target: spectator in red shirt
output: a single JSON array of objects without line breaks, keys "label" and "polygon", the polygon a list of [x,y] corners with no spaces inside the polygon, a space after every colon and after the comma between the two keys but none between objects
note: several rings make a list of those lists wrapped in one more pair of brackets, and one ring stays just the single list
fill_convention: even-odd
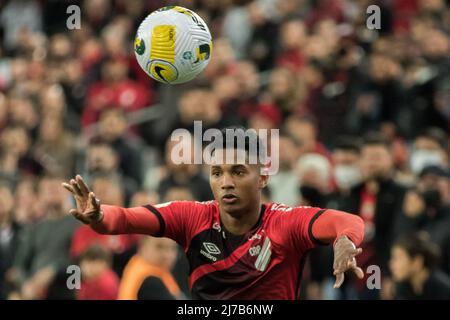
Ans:
[{"label": "spectator in red shirt", "polygon": [[116,300],[118,292],[119,280],[117,276],[111,268],[111,254],[105,249],[100,246],[95,245],[88,248],[81,256],[80,261],[81,273],[83,277],[80,290],[77,293],[77,300]]},{"label": "spectator in red shirt", "polygon": [[127,60],[120,58],[108,58],[103,64],[101,69],[102,77],[101,81],[94,84],[89,87],[84,110],[82,116],[82,125],[86,126],[97,121],[99,116],[100,112],[106,108],[114,107],[123,109],[128,112],[138,110],[147,106],[150,102],[151,95],[150,90],[138,82],[129,79],[127,76],[129,69]]}]

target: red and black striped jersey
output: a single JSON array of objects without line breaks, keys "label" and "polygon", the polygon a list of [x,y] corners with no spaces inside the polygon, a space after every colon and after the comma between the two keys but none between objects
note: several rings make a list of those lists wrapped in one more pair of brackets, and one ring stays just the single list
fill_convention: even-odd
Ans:
[{"label": "red and black striped jersey", "polygon": [[160,224],[160,231],[158,235],[173,239],[184,248],[190,265],[189,283],[194,299],[299,299],[299,293],[302,268],[307,252],[320,242],[313,237],[312,225],[324,210],[319,208],[307,207],[289,207],[282,204],[270,203],[262,205],[260,218],[253,228],[243,236],[234,236],[227,232],[220,221],[219,209],[217,201],[200,202],[184,201],[175,201],[146,207],[158,217]]}]

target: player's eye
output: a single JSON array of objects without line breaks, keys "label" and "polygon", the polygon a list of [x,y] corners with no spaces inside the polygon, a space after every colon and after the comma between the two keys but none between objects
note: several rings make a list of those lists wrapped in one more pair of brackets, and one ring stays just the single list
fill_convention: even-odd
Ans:
[{"label": "player's eye", "polygon": [[245,173],[246,172],[242,171],[238,170],[240,171],[235,171],[235,174],[239,176],[243,176]]},{"label": "player's eye", "polygon": [[221,176],[220,175],[220,172],[216,171],[214,172],[212,172],[212,176],[217,177]]}]

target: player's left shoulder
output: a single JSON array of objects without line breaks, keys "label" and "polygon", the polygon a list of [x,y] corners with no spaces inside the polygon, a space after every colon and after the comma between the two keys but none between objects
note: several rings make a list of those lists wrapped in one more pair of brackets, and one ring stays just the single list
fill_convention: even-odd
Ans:
[{"label": "player's left shoulder", "polygon": [[273,217],[279,217],[284,219],[289,218],[296,219],[300,217],[305,217],[309,216],[314,215],[319,212],[325,210],[317,207],[307,206],[289,206],[285,204],[281,203],[272,203],[269,209],[268,208],[269,214]]},{"label": "player's left shoulder", "polygon": [[269,204],[269,211],[278,213],[285,212],[303,212],[318,209],[310,206],[291,206],[285,205],[287,204],[273,202]]},{"label": "player's left shoulder", "polygon": [[293,210],[294,208],[283,203],[273,202],[268,204],[268,211],[272,213],[276,213],[289,212]]}]

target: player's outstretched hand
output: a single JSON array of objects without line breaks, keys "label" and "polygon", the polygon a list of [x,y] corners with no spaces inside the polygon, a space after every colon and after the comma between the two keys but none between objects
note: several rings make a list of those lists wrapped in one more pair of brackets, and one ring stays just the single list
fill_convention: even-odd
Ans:
[{"label": "player's outstretched hand", "polygon": [[101,221],[103,215],[100,209],[100,201],[96,198],[94,193],[90,191],[88,187],[85,183],[80,175],[76,175],[75,179],[70,179],[69,183],[63,183],[62,186],[70,192],[71,192],[75,199],[76,203],[76,209],[71,209],[70,212],[75,218],[86,224],[90,224],[92,223]]},{"label": "player's outstretched hand", "polygon": [[348,237],[344,236],[337,240],[334,246],[334,262],[333,266],[336,279],[334,286],[334,288],[339,288],[344,281],[344,276],[346,271],[353,271],[358,278],[362,279],[364,276],[362,269],[358,267],[356,261],[355,256],[359,255],[363,250],[360,248],[356,248],[354,244]]}]

